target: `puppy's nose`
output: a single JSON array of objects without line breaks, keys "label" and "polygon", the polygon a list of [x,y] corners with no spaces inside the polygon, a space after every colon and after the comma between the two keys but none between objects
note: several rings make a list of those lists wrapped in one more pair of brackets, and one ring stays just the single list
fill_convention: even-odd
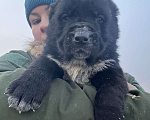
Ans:
[{"label": "puppy's nose", "polygon": [[85,43],[89,41],[89,38],[85,35],[76,35],[74,39],[74,42],[81,42]]},{"label": "puppy's nose", "polygon": [[90,31],[86,30],[83,28],[77,28],[75,32],[73,42],[80,43],[89,43],[90,41],[90,36],[89,38],[90,34]]}]

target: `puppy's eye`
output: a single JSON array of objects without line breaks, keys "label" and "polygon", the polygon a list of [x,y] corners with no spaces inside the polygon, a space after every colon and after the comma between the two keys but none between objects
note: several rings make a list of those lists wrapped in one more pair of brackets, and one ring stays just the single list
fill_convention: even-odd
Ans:
[{"label": "puppy's eye", "polygon": [[105,19],[104,18],[102,15],[98,15],[96,19],[97,21],[101,23],[104,22]]},{"label": "puppy's eye", "polygon": [[63,14],[61,17],[62,20],[64,21],[68,21],[70,18],[68,14]]}]

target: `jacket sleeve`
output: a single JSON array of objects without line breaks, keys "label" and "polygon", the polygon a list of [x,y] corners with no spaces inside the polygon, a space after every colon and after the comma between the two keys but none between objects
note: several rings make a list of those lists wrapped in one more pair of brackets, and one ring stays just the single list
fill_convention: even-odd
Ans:
[{"label": "jacket sleeve", "polygon": [[29,52],[19,51],[13,50],[15,51],[10,51],[10,52],[0,57],[0,72],[11,70],[15,70],[13,69],[21,67],[27,68],[35,58],[35,57],[32,56]]},{"label": "jacket sleeve", "polygon": [[17,77],[24,71],[25,71],[28,66],[32,61],[33,60],[31,56],[27,52],[21,51],[12,51],[0,57],[0,82],[4,80],[13,80]]}]

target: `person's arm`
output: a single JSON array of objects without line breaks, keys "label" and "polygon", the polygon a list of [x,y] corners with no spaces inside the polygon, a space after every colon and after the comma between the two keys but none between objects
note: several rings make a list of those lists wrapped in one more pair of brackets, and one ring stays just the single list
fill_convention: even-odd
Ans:
[{"label": "person's arm", "polygon": [[[2,83],[4,81],[8,81],[10,82],[14,80],[25,71],[28,66],[34,59],[30,54],[30,53],[22,51],[10,51],[10,52],[0,57],[0,83]],[[5,91],[4,89],[3,93]]]},{"label": "person's arm", "polygon": [[[7,53],[0,57],[0,62],[3,62],[3,64],[1,63],[2,64],[0,68],[0,72],[1,72],[6,69],[7,72],[7,68],[9,71],[10,66],[14,66],[15,68],[22,67],[26,68],[30,65],[33,60],[35,60],[35,57],[30,54],[29,52],[25,52],[20,50],[12,50],[14,51],[9,51],[11,52]],[[4,67],[6,68],[3,68]]]},{"label": "person's arm", "polygon": [[128,86],[129,90],[136,90],[137,89],[141,91],[145,91],[144,90],[135,79],[134,77],[127,73],[124,73],[124,75],[128,83]]}]

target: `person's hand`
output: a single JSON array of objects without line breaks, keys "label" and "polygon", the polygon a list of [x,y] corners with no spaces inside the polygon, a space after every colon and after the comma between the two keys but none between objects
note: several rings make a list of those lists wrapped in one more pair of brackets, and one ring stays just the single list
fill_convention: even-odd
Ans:
[{"label": "person's hand", "polygon": [[129,83],[127,83],[128,85],[128,89],[131,90],[137,90],[137,88]]}]

